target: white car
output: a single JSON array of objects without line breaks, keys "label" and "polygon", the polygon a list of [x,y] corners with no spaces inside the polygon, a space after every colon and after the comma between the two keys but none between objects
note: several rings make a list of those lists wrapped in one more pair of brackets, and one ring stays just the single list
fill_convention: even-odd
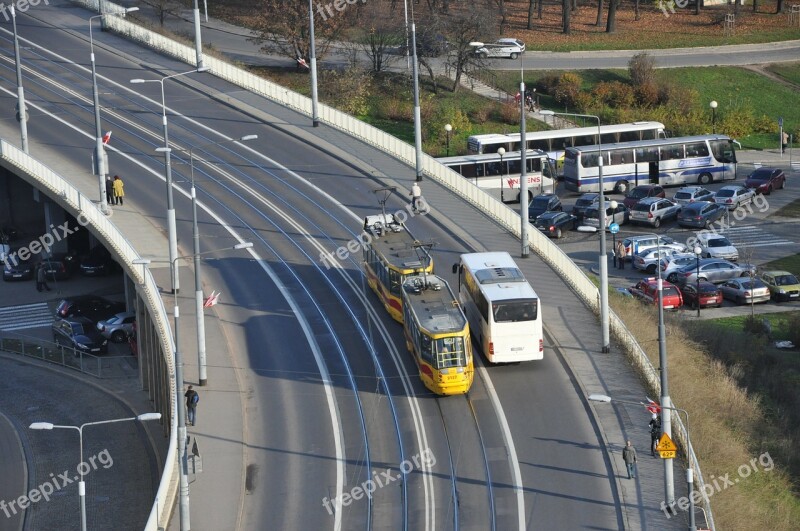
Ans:
[{"label": "white car", "polygon": [[729,210],[734,210],[743,204],[751,203],[756,193],[754,189],[748,189],[739,185],[727,185],[719,189],[716,193],[713,200],[716,203],[726,205]]},{"label": "white car", "polygon": [[677,253],[670,256],[666,256],[661,259],[661,272],[662,278],[674,283],[677,278],[677,272],[684,267],[692,263],[696,263],[697,257],[692,253]]},{"label": "white car", "polygon": [[739,257],[738,249],[725,237],[721,235],[701,232],[697,236],[696,245],[699,245],[701,249],[701,256],[705,258],[719,258],[732,261],[737,261]]},{"label": "white car", "polygon": [[674,202],[682,206],[690,203],[702,201],[707,201],[714,202],[714,192],[698,186],[690,186],[681,188],[677,191],[673,197]]},{"label": "white car", "polygon": [[525,46],[524,42],[513,38],[502,38],[494,43],[485,45],[476,49],[475,54],[483,58],[506,57],[511,59],[515,59],[525,52]]},{"label": "white car", "polygon": [[636,223],[649,224],[656,228],[661,226],[662,221],[669,219],[676,219],[680,210],[680,205],[668,199],[656,197],[650,197],[641,200],[635,204],[630,213],[629,220]]}]

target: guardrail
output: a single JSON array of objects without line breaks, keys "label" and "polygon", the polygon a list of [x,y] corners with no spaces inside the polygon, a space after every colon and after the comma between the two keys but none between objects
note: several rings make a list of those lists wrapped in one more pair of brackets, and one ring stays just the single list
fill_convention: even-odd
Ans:
[{"label": "guardrail", "polygon": [[[482,210],[518,238],[522,235],[518,214],[427,154],[423,154],[421,165],[426,175],[456,193],[477,208]],[[210,74],[311,117],[311,99],[215,57],[204,55],[204,66],[209,67]],[[320,102],[318,109],[320,121],[383,151],[410,166],[415,166],[415,148],[395,137]],[[562,250],[531,225],[528,231],[530,248],[535,252],[567,282],[592,310],[599,314],[599,290]],[[120,17],[106,17],[107,27],[120,34],[164,54],[185,62],[190,65],[196,65],[195,49],[136,25]],[[608,319],[616,337],[632,351],[637,367],[654,389],[660,389],[658,373],[618,316],[610,310]],[[698,476],[697,488],[702,494],[708,512],[710,529],[715,529],[710,509],[710,501],[706,495],[697,459],[694,455],[690,458]],[[678,418],[676,439],[686,442],[685,428]],[[72,0],[73,2],[96,10],[97,0]],[[113,5],[106,1],[105,6]]]},{"label": "guardrail", "polygon": [[170,441],[161,481],[145,530],[156,531],[162,524],[165,528],[171,509],[171,503],[159,504],[159,500],[171,501],[177,492],[177,408],[183,405],[175,402],[175,374],[172,335],[167,314],[156,283],[150,271],[131,267],[132,260],[139,257],[138,253],[112,222],[102,213],[93,202],[65,179],[40,162],[4,140],[0,140],[0,157],[3,163],[16,167],[19,176],[28,181],[74,216],[82,224],[92,227],[97,237],[116,255],[128,274],[139,287],[139,295],[145,303],[159,340],[160,351],[170,355],[162,355],[162,361],[169,376],[169,410],[160,412],[170,421]]}]

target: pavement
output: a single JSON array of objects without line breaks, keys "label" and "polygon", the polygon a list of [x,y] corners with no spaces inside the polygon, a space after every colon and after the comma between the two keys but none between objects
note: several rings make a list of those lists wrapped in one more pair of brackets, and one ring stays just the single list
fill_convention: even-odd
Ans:
[{"label": "pavement", "polygon": [[[65,425],[148,412],[148,396],[138,388],[138,379],[101,381],[10,355],[0,355],[0,371],[6,376],[0,385],[0,403],[7,418],[16,431],[0,428],[0,448],[16,454],[27,465],[28,485],[37,485],[48,478],[48,473],[74,468],[78,451],[73,458],[74,434],[37,432],[24,429],[33,420],[56,420]],[[197,426],[188,428],[203,457],[202,472],[190,474],[191,517],[195,530],[234,530],[243,496],[243,422],[240,395],[248,390],[240,389],[235,368],[220,325],[212,312],[206,318],[209,385],[198,389],[201,396]],[[614,344],[612,355],[602,354],[597,336],[580,332],[597,328],[597,318],[574,297],[563,297],[571,289],[534,255],[522,264],[527,277],[540,279],[540,296],[552,309],[546,326],[547,344],[569,367],[582,393],[600,392],[624,399],[640,399],[643,392],[639,378]],[[626,529],[686,529],[685,514],[666,520],[658,508],[663,496],[663,462],[646,454],[649,437],[646,418],[639,407],[611,406],[594,408],[596,426],[606,444],[607,458],[616,473],[616,485]],[[133,465],[141,462],[162,463],[166,443],[156,422],[143,427],[131,423],[117,431],[105,430],[87,433],[85,455],[101,452],[104,444],[114,458],[113,467],[92,472],[88,480],[91,529],[121,529],[118,517],[114,525],[106,522],[103,507],[115,500],[137,498],[137,504],[130,503],[131,530],[142,524],[153,498],[161,470]],[[410,188],[412,171],[390,158],[376,155],[369,147],[324,124],[309,135],[306,118],[285,109],[272,109],[273,117],[259,110],[261,116],[290,133],[393,184],[388,175],[409,175],[397,183],[402,188]],[[508,237],[443,188],[428,180],[423,186],[437,220],[480,250],[508,244]],[[164,256],[167,246],[164,231],[138,209],[135,198],[128,198],[124,207],[115,208],[112,220],[143,256]],[[45,523],[33,528],[50,529],[77,529],[76,486],[70,485],[57,500],[33,506],[30,517]],[[203,24],[205,42],[238,60],[253,53],[246,32],[214,19]],[[89,194],[96,190],[96,179],[83,167],[76,167],[31,138],[31,149],[46,165],[72,177],[72,182]],[[639,449],[639,474],[637,480],[627,480],[620,453],[625,440],[631,438]],[[180,337],[189,339],[184,352],[194,352],[193,307],[186,292]],[[186,383],[196,384],[197,365],[189,354],[185,365]],[[15,140],[19,135],[12,122],[0,122],[0,135]],[[184,35],[191,31],[190,25],[168,18],[168,27]],[[159,286],[168,285],[168,270],[152,265]],[[753,153],[751,162],[777,160],[774,152]],[[375,167],[353,160],[349,153],[368,153]],[[682,496],[680,464],[676,463],[676,496]],[[229,102],[236,107],[252,96],[236,93]],[[63,437],[64,445],[46,444],[51,437]],[[177,505],[170,528],[179,529]],[[130,445],[137,437],[152,444]],[[740,152],[741,161],[752,157]]]}]

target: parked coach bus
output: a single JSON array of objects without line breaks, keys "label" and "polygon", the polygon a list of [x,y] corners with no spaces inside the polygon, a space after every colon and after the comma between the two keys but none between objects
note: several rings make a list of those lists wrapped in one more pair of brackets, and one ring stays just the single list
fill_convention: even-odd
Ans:
[{"label": "parked coach bus", "polygon": [[583,193],[599,191],[599,154],[602,153],[603,186],[605,191],[612,190],[622,194],[638,184],[658,184],[664,186],[692,184],[706,185],[710,183],[735,179],[737,162],[734,145],[735,141],[725,135],[707,135],[688,137],[568,148],[566,152],[563,173],[567,190]]}]

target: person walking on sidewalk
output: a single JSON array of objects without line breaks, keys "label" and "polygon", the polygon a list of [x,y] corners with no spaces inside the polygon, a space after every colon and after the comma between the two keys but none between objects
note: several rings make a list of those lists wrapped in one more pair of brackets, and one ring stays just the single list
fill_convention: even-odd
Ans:
[{"label": "person walking on sidewalk", "polygon": [[787,148],[789,139],[789,135],[784,131],[782,133],[781,145],[782,147],[782,153],[785,153]]},{"label": "person walking on sidewalk", "polygon": [[626,256],[626,249],[624,244],[622,240],[617,242],[616,247],[615,253],[617,262],[617,268],[624,270],[624,264]]},{"label": "person walking on sidewalk", "polygon": [[114,197],[114,193],[113,182],[110,176],[106,176],[105,186],[106,198],[107,204],[111,205],[115,205]]},{"label": "person walking on sidewalk", "polygon": [[187,390],[185,394],[187,411],[187,418],[189,425],[194,426],[196,422],[196,408],[199,401],[199,397],[198,393],[194,390],[192,385],[189,385]]},{"label": "person walking on sidewalk", "polygon": [[651,419],[649,423],[651,438],[651,455],[655,458],[655,451],[661,436],[661,424],[659,416],[654,412]]},{"label": "person walking on sidewalk", "polygon": [[421,189],[418,183],[414,182],[412,186],[410,194],[412,198],[411,203],[412,209],[415,213],[418,209],[419,202],[421,198]]},{"label": "person walking on sidewalk", "polygon": [[124,191],[124,184],[118,175],[114,175],[113,188],[115,204],[123,205]]},{"label": "person walking on sidewalk", "polygon": [[628,479],[634,479],[636,476],[636,468],[637,458],[636,451],[632,444],[630,440],[628,440],[624,449],[622,453],[623,459],[627,467]]},{"label": "person walking on sidewalk", "polygon": [[51,290],[47,283],[47,277],[45,268],[44,264],[39,264],[36,268],[36,285],[37,291],[41,292],[45,289],[50,292]]}]

